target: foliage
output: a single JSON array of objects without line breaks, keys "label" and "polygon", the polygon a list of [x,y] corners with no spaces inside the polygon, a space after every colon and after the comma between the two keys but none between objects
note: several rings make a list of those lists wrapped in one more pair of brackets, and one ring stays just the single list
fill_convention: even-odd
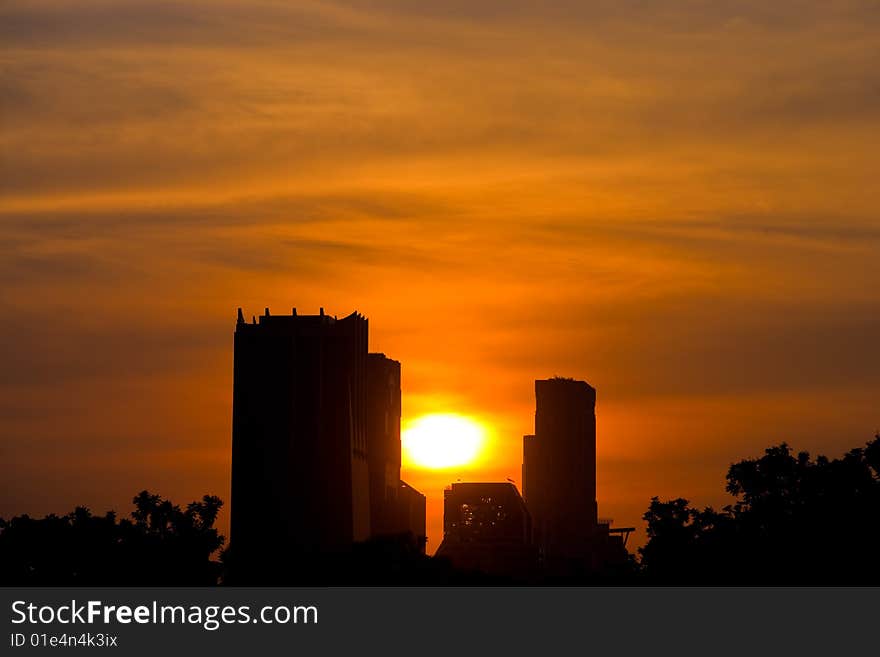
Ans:
[{"label": "foliage", "polygon": [[880,583],[880,434],[864,447],[851,450],[840,459],[830,460],[822,455],[813,460],[806,451],[794,455],[786,443],[766,449],[762,457],[733,464],[728,471],[726,489],[736,501],[719,512],[712,509],[696,510],[684,498],[662,502],[655,497],[644,515],[649,541],[640,551],[643,570],[650,577],[674,583],[787,583],[791,584]]},{"label": "foliage", "polygon": [[223,502],[218,497],[205,495],[201,501],[190,503],[184,510],[157,495],[143,491],[132,499],[135,506],[130,519],[118,520],[112,510],[103,516],[95,516],[83,506],[64,516],[50,515],[38,520],[24,515],[0,522],[0,583],[8,585],[208,585],[217,583],[220,565],[209,557],[222,546],[225,540],[213,526]]}]

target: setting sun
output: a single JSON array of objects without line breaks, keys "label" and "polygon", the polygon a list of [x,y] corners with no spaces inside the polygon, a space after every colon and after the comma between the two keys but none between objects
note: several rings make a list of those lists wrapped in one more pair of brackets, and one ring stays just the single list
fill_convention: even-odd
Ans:
[{"label": "setting sun", "polygon": [[480,423],[471,418],[455,414],[431,414],[417,418],[409,423],[402,433],[402,446],[405,460],[417,467],[435,469],[440,469],[469,464],[477,458],[485,442],[485,430]]}]

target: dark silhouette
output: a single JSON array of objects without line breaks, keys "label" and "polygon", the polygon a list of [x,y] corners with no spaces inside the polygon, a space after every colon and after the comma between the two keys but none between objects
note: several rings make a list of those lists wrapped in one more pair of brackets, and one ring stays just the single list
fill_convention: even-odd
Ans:
[{"label": "dark silhouette", "polygon": [[523,436],[523,475],[525,503],[532,517],[534,542],[539,551],[542,569],[546,574],[556,576],[583,576],[603,572],[607,567],[628,562],[624,542],[632,528],[611,530],[609,521],[599,523],[596,496],[596,390],[584,381],[558,377],[535,381],[536,406],[534,435]]},{"label": "dark silhouette", "polygon": [[[395,535],[389,534],[374,537],[343,550],[306,553],[300,552],[291,552],[284,561],[276,565],[272,581],[266,584],[277,586],[384,586],[441,585],[455,582],[459,575],[448,562],[424,555],[424,538],[408,532]],[[224,578],[224,583],[236,585],[243,583],[234,574],[243,571],[235,568],[235,548],[233,544],[223,555],[224,565],[234,578]]]},{"label": "dark silhouette", "polygon": [[786,444],[768,448],[763,456],[730,465],[726,489],[736,500],[721,510],[692,508],[686,499],[652,500],[646,514],[648,540],[638,564],[625,546],[632,527],[617,528],[599,518],[596,491],[596,390],[585,382],[560,377],[536,381],[535,434],[523,437],[523,497],[513,483],[453,483],[444,495],[444,539],[434,558],[425,555],[425,496],[400,480],[401,364],[381,354],[368,353],[368,320],[356,312],[340,320],[325,314],[274,316],[267,311],[247,324],[240,309],[235,332],[234,366],[231,545],[221,553],[225,540],[214,527],[222,501],[209,495],[182,508],[144,490],[135,497],[132,517],[118,520],[114,512],[95,517],[83,506],[64,516],[0,518],[0,585],[384,585],[629,584],[880,584],[880,437],[836,460],[793,453]]},{"label": "dark silhouette", "polygon": [[426,537],[425,496],[401,480],[401,367],[399,362],[388,358],[382,353],[368,353],[366,364],[366,430],[369,479],[371,537],[413,535],[421,544],[423,553]]},{"label": "dark silhouette", "polygon": [[537,551],[533,545],[531,518],[520,494],[511,482],[497,483],[454,483],[444,492],[444,538],[436,553],[437,557],[446,558],[458,569],[520,579],[533,579],[537,574],[538,562]]},{"label": "dark silhouette", "polygon": [[[231,545],[224,556],[227,584],[293,583],[347,572],[366,555],[406,555],[411,543],[398,537],[414,536],[416,546],[425,544],[425,497],[400,480],[400,431],[401,409],[400,363],[380,354],[368,354],[368,320],[356,312],[340,320],[321,311],[318,315],[273,315],[267,310],[248,324],[240,308],[235,329]],[[512,485],[515,502],[500,493],[487,496],[504,498],[501,513],[522,518],[520,537],[513,543],[462,533],[461,527],[447,521],[443,549],[451,564],[503,576],[530,577],[537,571],[554,576],[586,576],[602,572],[609,566],[629,563],[624,543],[630,529],[614,530],[597,518],[595,390],[583,381],[558,378],[536,382],[536,434],[524,440],[525,505]],[[479,501],[455,502],[448,499],[446,517],[471,514]],[[376,540],[386,547],[376,552]],[[535,521],[532,527],[527,506]]]},{"label": "dark silhouette", "polygon": [[357,544],[384,534],[413,534],[424,545],[425,497],[400,481],[400,364],[380,354],[368,354],[368,320],[356,312],[342,319],[325,315],[322,307],[319,315],[271,315],[268,311],[248,325],[239,309],[235,332],[234,361],[231,543],[228,558],[228,582],[239,584],[276,583],[300,572],[296,564],[343,559]]},{"label": "dark silhouette", "polygon": [[854,449],[838,460],[819,456],[813,461],[805,451],[794,455],[786,443],[767,449],[762,457],[732,464],[727,475],[727,491],[736,497],[735,503],[718,512],[711,508],[695,509],[684,498],[661,502],[656,496],[644,516],[650,541],[640,550],[645,576],[666,583],[789,584],[880,584],[880,434],[863,448]]},{"label": "dark silhouette", "polygon": [[36,586],[45,585],[212,585],[217,583],[222,567],[210,558],[225,542],[213,526],[222,503],[219,498],[205,495],[200,502],[192,502],[184,509],[144,490],[133,499],[135,507],[130,519],[118,520],[112,511],[102,516],[93,516],[86,507],[78,507],[66,516],[49,515],[41,519],[19,516],[7,521],[0,520],[0,584]]}]

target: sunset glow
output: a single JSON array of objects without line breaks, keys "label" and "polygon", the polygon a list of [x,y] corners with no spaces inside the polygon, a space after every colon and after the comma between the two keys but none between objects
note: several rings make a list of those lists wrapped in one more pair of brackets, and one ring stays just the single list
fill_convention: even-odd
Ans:
[{"label": "sunset glow", "polygon": [[442,469],[470,464],[478,458],[485,442],[485,431],[481,424],[470,418],[454,414],[430,414],[415,419],[402,432],[403,460],[413,466],[430,469]]},{"label": "sunset glow", "polygon": [[0,443],[5,463],[0,515],[62,513],[78,503],[98,511],[127,508],[134,493],[146,487],[178,501],[215,493],[225,501],[217,525],[229,535],[234,326],[237,311],[306,314],[360,312],[369,318],[369,348],[401,362],[404,480],[427,495],[429,553],[443,538],[443,492],[463,468],[471,481],[521,481],[523,435],[535,432],[535,380],[560,375],[585,380],[597,389],[597,483],[601,515],[638,528],[631,547],[644,538],[642,517],[653,495],[722,508],[731,501],[718,484],[730,463],[785,439],[799,449],[836,457],[877,430],[880,389],[880,237],[877,6],[873,3],[803,1],[796,12],[778,3],[504,2],[401,3],[390,0],[196,0],[168,3],[96,0],[6,0],[0,4],[3,53],[0,182],[0,366]]}]

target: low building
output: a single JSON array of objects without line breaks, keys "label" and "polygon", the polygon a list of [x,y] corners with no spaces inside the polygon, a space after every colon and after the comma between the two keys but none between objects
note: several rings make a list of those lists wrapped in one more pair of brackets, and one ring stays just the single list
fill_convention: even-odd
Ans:
[{"label": "low building", "polygon": [[476,571],[491,575],[525,578],[533,574],[537,566],[536,552],[531,543],[531,519],[522,498],[514,484],[505,482],[492,483],[454,483],[444,492],[444,538],[435,556],[448,559],[455,568],[465,571]]}]

